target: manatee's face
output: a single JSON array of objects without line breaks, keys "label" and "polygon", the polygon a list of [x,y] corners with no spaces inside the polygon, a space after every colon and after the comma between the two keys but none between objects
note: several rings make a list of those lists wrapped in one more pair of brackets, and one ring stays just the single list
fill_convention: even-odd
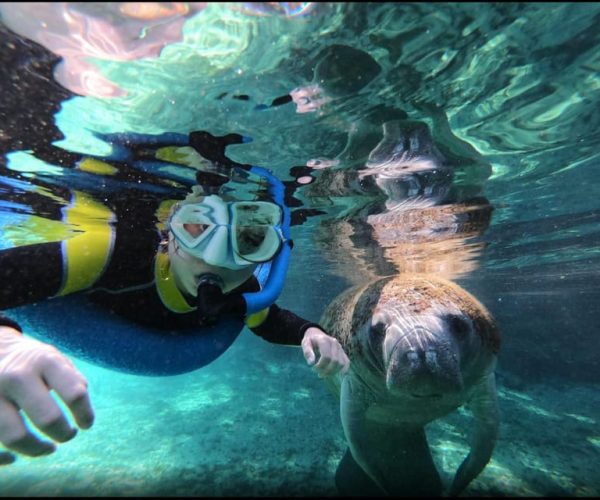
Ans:
[{"label": "manatee's face", "polygon": [[417,315],[404,313],[397,307],[377,307],[371,321],[370,341],[377,344],[385,372],[387,389],[393,394],[407,396],[414,398],[426,398],[439,399],[446,395],[455,395],[463,389],[463,381],[460,369],[460,346],[468,332],[470,321],[460,315],[432,314]]}]

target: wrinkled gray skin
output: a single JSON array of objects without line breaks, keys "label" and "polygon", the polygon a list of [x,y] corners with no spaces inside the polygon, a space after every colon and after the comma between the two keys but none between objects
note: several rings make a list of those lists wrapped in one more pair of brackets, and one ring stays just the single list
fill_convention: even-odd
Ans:
[{"label": "wrinkled gray skin", "polygon": [[329,381],[330,387],[339,397],[341,421],[349,449],[339,465],[335,480],[342,495],[367,495],[438,496],[442,494],[442,484],[428,447],[424,425],[466,404],[474,416],[470,442],[470,452],[457,471],[449,491],[449,495],[458,495],[481,471],[489,461],[496,441],[499,422],[494,370],[501,339],[493,320],[485,308],[473,297],[453,283],[430,276],[411,275],[378,279],[365,286],[350,289],[332,302],[320,319],[323,327],[340,341],[352,361],[348,374]]}]

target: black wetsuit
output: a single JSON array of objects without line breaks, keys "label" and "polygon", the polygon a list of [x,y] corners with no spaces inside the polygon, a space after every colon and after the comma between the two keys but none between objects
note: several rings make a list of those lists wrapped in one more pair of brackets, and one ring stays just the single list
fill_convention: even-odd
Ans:
[{"label": "black wetsuit", "polygon": [[[91,301],[139,324],[161,330],[170,335],[175,332],[184,335],[199,328],[197,312],[175,313],[164,305],[156,289],[154,275],[154,260],[162,236],[156,228],[156,200],[145,199],[136,192],[136,196],[114,201],[110,208],[118,216],[113,225],[114,242],[105,269],[90,288],[79,292]],[[60,241],[15,247],[0,251],[0,310],[8,309],[54,297],[58,294],[63,284],[65,255]],[[273,304],[269,309],[267,317],[259,326],[249,329],[271,343],[299,345],[306,330],[311,326],[317,325]],[[260,287],[257,279],[253,276],[231,293],[242,293],[259,291]],[[4,315],[0,315],[0,324],[19,328],[15,322]]]}]

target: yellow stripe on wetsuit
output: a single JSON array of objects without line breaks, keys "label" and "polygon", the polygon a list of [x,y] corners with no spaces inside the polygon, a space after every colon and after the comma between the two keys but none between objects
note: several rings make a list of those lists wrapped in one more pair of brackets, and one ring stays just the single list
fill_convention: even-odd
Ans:
[{"label": "yellow stripe on wetsuit", "polygon": [[63,209],[63,222],[76,227],[82,232],[62,241],[63,263],[63,284],[57,296],[60,296],[89,288],[101,275],[111,254],[114,238],[111,224],[114,220],[114,214],[110,209],[90,196],[82,192],[74,191],[72,205]]},{"label": "yellow stripe on wetsuit", "polygon": [[246,317],[245,322],[246,326],[250,328],[255,328],[262,324],[266,319],[268,315],[269,311],[269,307],[266,308]]},{"label": "yellow stripe on wetsuit", "polygon": [[186,313],[197,309],[189,305],[178,288],[171,271],[168,253],[159,251],[156,255],[154,269],[156,288],[163,303],[170,311],[177,313]]}]

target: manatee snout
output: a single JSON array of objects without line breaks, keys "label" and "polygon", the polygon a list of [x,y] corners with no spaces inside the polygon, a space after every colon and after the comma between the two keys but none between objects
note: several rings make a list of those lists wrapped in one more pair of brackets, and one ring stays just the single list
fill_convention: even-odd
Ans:
[{"label": "manatee snout", "polygon": [[387,329],[390,338],[385,340],[390,347],[385,364],[386,368],[386,385],[391,394],[402,394],[417,398],[439,398],[445,395],[459,393],[463,388],[463,382],[460,370],[460,362],[458,349],[453,339],[442,330],[412,325],[404,328],[395,325]]}]

